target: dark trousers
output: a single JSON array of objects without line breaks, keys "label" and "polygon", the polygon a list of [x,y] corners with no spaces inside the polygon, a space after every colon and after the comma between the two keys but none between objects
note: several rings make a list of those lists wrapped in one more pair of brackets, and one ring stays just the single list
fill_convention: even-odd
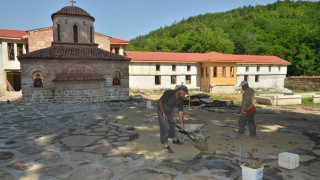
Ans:
[{"label": "dark trousers", "polygon": [[[175,129],[174,125],[167,120],[164,120],[162,114],[161,110],[158,108],[157,107],[158,111],[158,120],[160,128],[160,140],[161,144],[165,144],[168,143],[168,138],[174,138],[175,136]],[[171,114],[166,114],[167,118],[172,118]]]},{"label": "dark trousers", "polygon": [[238,122],[239,128],[239,133],[242,134],[244,133],[245,127],[247,122],[248,122],[249,132],[250,132],[250,136],[256,136],[256,131],[255,116],[255,112],[245,115],[242,115],[240,118]]}]

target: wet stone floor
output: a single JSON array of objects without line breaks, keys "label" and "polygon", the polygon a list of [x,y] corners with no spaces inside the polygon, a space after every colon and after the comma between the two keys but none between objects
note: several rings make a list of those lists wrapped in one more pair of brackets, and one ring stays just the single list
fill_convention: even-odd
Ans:
[{"label": "wet stone floor", "polygon": [[[163,159],[148,159],[142,154],[137,154],[137,149],[130,143],[140,136],[134,128],[111,119],[105,110],[106,108],[119,110],[119,107],[124,108],[132,106],[131,102],[110,104],[35,104],[29,105],[16,103],[8,104],[0,104],[1,113],[0,130],[0,180],[18,180],[82,180],[96,180],[100,179],[121,180],[154,179],[183,180],[187,179],[204,180],[218,180],[241,179],[241,169],[237,163],[236,155],[225,154],[197,157],[174,157]],[[279,169],[265,166],[264,179],[284,179],[279,173]],[[270,158],[270,164],[276,164],[276,160]]]}]

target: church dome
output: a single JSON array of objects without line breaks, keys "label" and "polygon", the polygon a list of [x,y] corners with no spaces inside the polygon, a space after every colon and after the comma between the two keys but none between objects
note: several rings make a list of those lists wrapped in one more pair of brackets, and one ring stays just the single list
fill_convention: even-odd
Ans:
[{"label": "church dome", "polygon": [[53,19],[55,15],[63,15],[76,16],[80,16],[87,17],[93,20],[94,21],[95,21],[94,17],[93,17],[88,13],[84,10],[76,6],[67,6],[65,7],[53,14],[51,15],[52,19]]}]

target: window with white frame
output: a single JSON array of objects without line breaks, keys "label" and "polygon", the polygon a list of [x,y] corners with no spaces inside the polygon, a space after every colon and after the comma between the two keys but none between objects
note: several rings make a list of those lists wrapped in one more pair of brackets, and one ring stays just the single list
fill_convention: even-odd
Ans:
[{"label": "window with white frame", "polygon": [[174,63],[172,66],[172,71],[176,71],[176,65]]},{"label": "window with white frame", "polygon": [[244,75],[244,81],[247,81],[248,83],[248,75]]},{"label": "window with white frame", "polygon": [[171,77],[171,84],[176,84],[176,77],[177,76],[173,75]]},{"label": "window with white frame", "polygon": [[155,76],[155,85],[161,85],[161,76]]},{"label": "window with white frame", "polygon": [[186,81],[185,79],[186,84],[191,84],[191,75],[186,75]]},{"label": "window with white frame", "polygon": [[156,66],[156,71],[160,71],[160,65],[158,63]]}]

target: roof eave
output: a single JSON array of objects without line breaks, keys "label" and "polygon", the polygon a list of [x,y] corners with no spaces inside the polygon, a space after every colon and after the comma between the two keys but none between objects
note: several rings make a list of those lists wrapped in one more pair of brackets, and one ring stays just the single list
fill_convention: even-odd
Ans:
[{"label": "roof eave", "polygon": [[74,16],[74,17],[78,16],[82,17],[86,17],[90,19],[94,22],[95,20],[95,18],[91,16],[78,14],[74,14],[62,13],[55,13],[51,15],[51,18],[53,21],[54,17],[54,16],[61,15],[70,16]]},{"label": "roof eave", "polygon": [[244,62],[240,63],[237,64],[271,64],[276,65],[274,64],[279,65],[291,65],[291,63],[269,63],[271,62],[267,63],[263,63],[249,62]]},{"label": "roof eave", "polygon": [[128,45],[130,43],[128,42],[129,43],[125,42],[110,42],[110,44],[115,45],[120,44],[124,45]]},{"label": "roof eave", "polygon": [[101,60],[116,61],[131,61],[131,59],[130,58],[124,59],[94,59],[90,58],[92,59],[88,58],[62,58],[56,57],[52,58],[46,57],[18,57],[18,60]]},{"label": "roof eave", "polygon": [[0,37],[0,39],[4,39],[15,40],[22,40],[22,37]]},{"label": "roof eave", "polygon": [[153,63],[199,63],[196,61],[181,61],[165,60],[132,60],[131,58],[131,62],[137,62],[148,63],[152,62]]}]

